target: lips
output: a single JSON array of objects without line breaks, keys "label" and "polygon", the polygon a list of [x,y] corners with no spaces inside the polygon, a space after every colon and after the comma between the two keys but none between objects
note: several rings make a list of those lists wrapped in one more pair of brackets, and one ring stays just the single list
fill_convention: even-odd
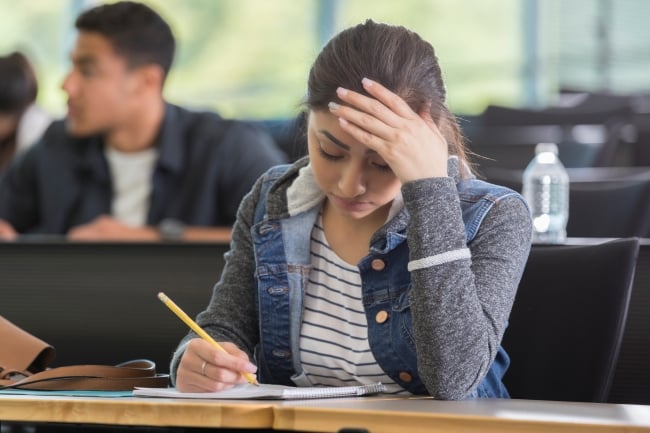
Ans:
[{"label": "lips", "polygon": [[72,104],[68,102],[67,107],[67,116],[68,118],[72,118],[76,116],[78,112],[78,108]]},{"label": "lips", "polygon": [[337,207],[344,209],[348,211],[362,211],[366,210],[372,206],[369,202],[354,200],[346,199],[335,196],[331,196],[332,199]]}]

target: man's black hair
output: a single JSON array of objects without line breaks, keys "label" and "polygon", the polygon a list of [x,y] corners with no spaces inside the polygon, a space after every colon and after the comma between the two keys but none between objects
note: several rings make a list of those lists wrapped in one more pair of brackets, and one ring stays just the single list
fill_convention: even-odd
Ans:
[{"label": "man's black hair", "polygon": [[164,19],[156,12],[145,4],[129,1],[121,1],[115,3],[105,4],[92,8],[82,13],[75,22],[75,26],[79,31],[99,33],[110,41],[116,53],[124,57],[131,68],[153,63],[161,66],[166,77],[172,65],[175,49],[175,40],[170,27]]}]

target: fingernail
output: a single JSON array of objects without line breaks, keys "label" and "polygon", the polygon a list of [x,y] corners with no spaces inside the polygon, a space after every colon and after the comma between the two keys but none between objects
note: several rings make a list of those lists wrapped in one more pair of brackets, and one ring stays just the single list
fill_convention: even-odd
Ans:
[{"label": "fingernail", "polygon": [[365,77],[361,80],[364,87],[371,87],[373,85],[373,81]]},{"label": "fingernail", "polygon": [[257,366],[251,363],[248,363],[246,366],[246,371],[250,373],[255,373],[257,370]]},{"label": "fingernail", "polygon": [[337,110],[340,106],[338,103],[334,102],[329,102],[328,105],[329,109],[333,111]]},{"label": "fingernail", "polygon": [[338,118],[340,124],[343,125],[347,125],[350,123],[347,120],[341,117]]},{"label": "fingernail", "polygon": [[348,91],[347,89],[340,87],[338,87],[336,91],[339,96],[343,96],[347,95]]}]

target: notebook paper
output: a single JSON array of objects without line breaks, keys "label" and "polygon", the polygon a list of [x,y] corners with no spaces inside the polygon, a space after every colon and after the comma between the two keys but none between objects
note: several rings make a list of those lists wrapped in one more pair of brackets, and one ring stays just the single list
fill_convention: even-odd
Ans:
[{"label": "notebook paper", "polygon": [[294,387],[278,385],[264,384],[257,386],[245,383],[223,391],[200,393],[184,393],[172,388],[152,388],[136,387],[133,392],[133,396],[149,397],[184,398],[215,399],[317,399],[338,397],[359,396],[374,394],[385,392],[386,388],[383,384],[379,383],[364,385],[337,387]]}]

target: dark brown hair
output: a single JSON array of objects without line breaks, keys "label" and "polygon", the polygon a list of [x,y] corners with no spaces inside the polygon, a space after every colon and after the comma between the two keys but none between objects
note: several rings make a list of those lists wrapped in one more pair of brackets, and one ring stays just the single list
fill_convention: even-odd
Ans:
[{"label": "dark brown hair", "polygon": [[20,52],[16,51],[4,56],[0,56],[0,115],[7,116],[14,116],[16,120],[13,130],[5,136],[0,138],[0,173],[7,166],[15,153],[17,134],[17,124],[25,111],[36,99],[38,91],[37,79],[32,66],[26,56]]},{"label": "dark brown hair", "polygon": [[368,95],[362,87],[361,78],[367,77],[380,83],[404,99],[414,112],[420,112],[424,107],[429,106],[431,115],[448,143],[449,154],[458,156],[462,168],[467,160],[465,145],[457,120],[445,104],[446,92],[439,63],[433,47],[416,33],[401,26],[390,25],[367,20],[366,22],[344,30],[329,41],[319,54],[311,68],[308,80],[307,108],[311,110],[326,110],[330,101],[340,101],[335,94],[338,86]]},{"label": "dark brown hair", "polygon": [[148,64],[158,64],[163,70],[166,77],[172,65],[175,49],[175,40],[171,29],[167,22],[153,9],[141,3],[130,1],[120,1],[118,2],[99,5],[84,12],[77,18],[75,25],[78,30],[82,31],[99,33],[110,41],[116,53],[124,57],[129,67],[133,68]]},{"label": "dark brown hair", "polygon": [[38,89],[37,80],[33,69],[27,58],[21,52],[13,52],[5,56],[0,56],[0,112],[11,113],[21,113],[31,104],[36,100]]}]

